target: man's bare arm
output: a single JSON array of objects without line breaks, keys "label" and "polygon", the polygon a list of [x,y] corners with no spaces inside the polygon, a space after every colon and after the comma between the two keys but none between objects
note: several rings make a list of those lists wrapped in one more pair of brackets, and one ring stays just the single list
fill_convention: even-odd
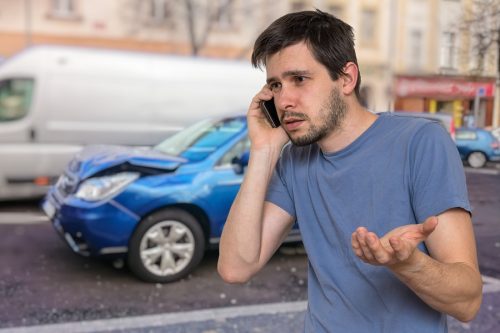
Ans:
[{"label": "man's bare arm", "polygon": [[230,211],[221,237],[219,254],[218,269],[219,273],[224,280],[231,283],[242,283],[247,281],[263,267],[283,241],[293,225],[293,218],[286,212],[276,205],[264,201],[268,184],[274,168],[279,152],[255,152],[251,153],[250,162],[246,172],[244,181]]},{"label": "man's bare arm", "polygon": [[268,87],[264,86],[251,102],[247,116],[251,149],[249,164],[245,173],[244,180],[229,213],[221,238],[219,249],[218,271],[222,278],[230,283],[245,282],[263,267],[285,238],[293,225],[293,218],[287,213],[276,205],[265,201],[265,197],[270,180],[284,144],[288,141],[288,137],[282,128],[271,128],[260,108],[260,102],[264,100],[270,100],[273,96]]},{"label": "man's bare arm", "polygon": [[[364,228],[359,228],[353,235],[353,248],[357,255],[367,263],[387,266],[403,282],[431,307],[439,311],[450,315],[462,321],[471,321],[479,310],[482,298],[482,282],[478,267],[475,242],[471,219],[469,213],[461,209],[451,209],[438,216],[438,220],[434,217],[419,225],[409,225],[395,229],[380,239],[373,233],[368,231]],[[424,240],[431,256],[422,253],[415,245]]]}]

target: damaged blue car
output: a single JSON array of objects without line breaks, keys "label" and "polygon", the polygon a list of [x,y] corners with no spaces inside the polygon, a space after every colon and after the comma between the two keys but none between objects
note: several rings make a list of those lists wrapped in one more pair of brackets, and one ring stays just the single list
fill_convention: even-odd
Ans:
[{"label": "damaged blue car", "polygon": [[[249,141],[247,135],[246,117],[241,116],[204,120],[168,138],[154,147],[90,146],[74,157],[58,180],[45,197],[42,207],[57,231],[74,252],[86,256],[105,256],[114,260],[126,262],[133,273],[145,281],[161,283],[175,281],[185,276],[199,264],[206,250],[217,246],[228,212],[242,182],[244,169],[248,162]],[[288,241],[299,241],[298,229],[294,228],[290,234]]]}]

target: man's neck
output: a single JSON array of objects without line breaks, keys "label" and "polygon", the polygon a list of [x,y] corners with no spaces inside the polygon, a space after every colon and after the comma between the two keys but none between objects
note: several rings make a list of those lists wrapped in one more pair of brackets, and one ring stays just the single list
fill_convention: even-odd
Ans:
[{"label": "man's neck", "polygon": [[321,149],[325,153],[333,153],[341,150],[345,148],[353,142],[360,136],[374,123],[378,116],[374,114],[358,104],[349,108],[346,115],[339,128],[335,130],[319,142],[318,143]]}]

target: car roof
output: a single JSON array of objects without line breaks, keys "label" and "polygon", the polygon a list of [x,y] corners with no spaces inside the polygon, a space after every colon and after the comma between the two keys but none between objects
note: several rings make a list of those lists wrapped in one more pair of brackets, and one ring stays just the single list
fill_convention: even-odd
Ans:
[{"label": "car roof", "polygon": [[457,131],[467,131],[482,132],[486,132],[490,133],[491,132],[482,128],[468,127],[460,127],[462,128],[458,128]]}]

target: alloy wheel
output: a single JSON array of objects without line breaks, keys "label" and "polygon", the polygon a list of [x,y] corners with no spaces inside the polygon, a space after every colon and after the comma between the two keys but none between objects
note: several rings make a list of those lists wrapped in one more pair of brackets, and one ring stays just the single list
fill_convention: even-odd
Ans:
[{"label": "alloy wheel", "polygon": [[140,247],[140,257],[143,264],[146,269],[153,274],[159,276],[164,276],[176,274],[182,271],[191,261],[193,257],[195,248],[195,239],[193,234],[187,226],[182,223],[175,221],[163,221],[154,225],[145,232],[141,240]]},{"label": "alloy wheel", "polygon": [[487,159],[484,153],[480,152],[473,152],[468,156],[467,161],[470,166],[474,168],[480,168],[484,166],[486,164],[487,160]]}]

